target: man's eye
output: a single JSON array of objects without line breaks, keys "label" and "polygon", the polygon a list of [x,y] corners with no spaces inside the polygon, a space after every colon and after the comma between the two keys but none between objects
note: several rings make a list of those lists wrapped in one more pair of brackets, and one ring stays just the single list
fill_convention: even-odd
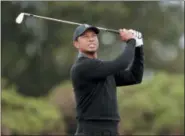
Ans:
[{"label": "man's eye", "polygon": [[82,37],[86,38],[89,36],[85,35]]}]

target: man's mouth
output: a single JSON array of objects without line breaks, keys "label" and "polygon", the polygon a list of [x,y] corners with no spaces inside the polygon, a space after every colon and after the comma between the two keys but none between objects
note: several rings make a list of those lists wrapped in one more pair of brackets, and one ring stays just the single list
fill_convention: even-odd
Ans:
[{"label": "man's mouth", "polygon": [[92,43],[93,44],[89,44],[89,47],[92,48],[96,47],[96,45]]}]

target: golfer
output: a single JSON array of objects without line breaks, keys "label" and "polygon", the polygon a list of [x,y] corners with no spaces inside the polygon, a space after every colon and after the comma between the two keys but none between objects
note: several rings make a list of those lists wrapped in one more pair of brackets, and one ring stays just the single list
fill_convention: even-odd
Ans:
[{"label": "golfer", "polygon": [[120,36],[121,41],[126,43],[126,47],[119,56],[115,59],[111,61],[103,61],[98,58],[97,51],[99,46],[98,35],[100,30],[93,26],[84,24],[77,27],[74,33],[73,38],[73,43],[76,48],[79,52],[79,54],[76,60],[71,69],[71,77],[74,90],[75,98],[76,102],[77,122],[77,129],[75,135],[94,136],[104,136],[102,135],[114,136],[119,134],[118,130],[118,126],[120,119],[119,115],[118,110],[116,87],[119,86],[126,86],[131,85],[138,84],[142,82],[143,72],[144,67],[143,65],[144,61],[143,46],[143,39],[138,39],[137,34],[141,34],[140,32],[133,30],[121,29],[119,30]]}]

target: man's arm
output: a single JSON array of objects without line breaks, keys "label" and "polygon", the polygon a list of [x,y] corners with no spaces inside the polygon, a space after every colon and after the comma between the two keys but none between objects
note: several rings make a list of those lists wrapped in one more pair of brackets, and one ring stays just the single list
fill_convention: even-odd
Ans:
[{"label": "man's arm", "polygon": [[135,48],[136,40],[132,38],[133,39],[128,40],[124,51],[122,52],[120,56],[118,56],[115,60],[111,61],[102,61],[95,59],[86,59],[81,61],[78,65],[76,70],[78,71],[78,75],[79,73],[81,78],[82,77],[86,79],[86,80],[99,79],[106,78],[107,76],[116,74],[118,71],[126,69],[132,60],[133,60],[135,52]]},{"label": "man's arm", "polygon": [[136,47],[135,51],[135,55],[134,60],[130,68],[126,70],[124,70],[124,69],[116,73],[114,77],[115,77],[116,85],[118,86],[122,86],[138,84],[142,82],[143,75],[144,69],[144,57],[143,48],[142,46],[140,47]]}]

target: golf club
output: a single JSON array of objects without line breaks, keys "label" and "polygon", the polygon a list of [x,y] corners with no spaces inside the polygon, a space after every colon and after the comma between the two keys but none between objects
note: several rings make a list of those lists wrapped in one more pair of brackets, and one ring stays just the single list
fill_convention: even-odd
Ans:
[{"label": "golf club", "polygon": [[[43,16],[27,13],[21,12],[23,13],[20,13],[17,17],[15,21],[17,22],[15,23],[21,24],[23,22],[24,18],[24,16],[27,16],[37,18],[49,20],[63,23],[75,25],[81,25],[81,23],[74,22],[65,20],[57,19]],[[111,32],[119,34],[119,31],[117,30],[104,28],[102,27],[97,27],[98,29],[103,30],[109,32]]]}]

